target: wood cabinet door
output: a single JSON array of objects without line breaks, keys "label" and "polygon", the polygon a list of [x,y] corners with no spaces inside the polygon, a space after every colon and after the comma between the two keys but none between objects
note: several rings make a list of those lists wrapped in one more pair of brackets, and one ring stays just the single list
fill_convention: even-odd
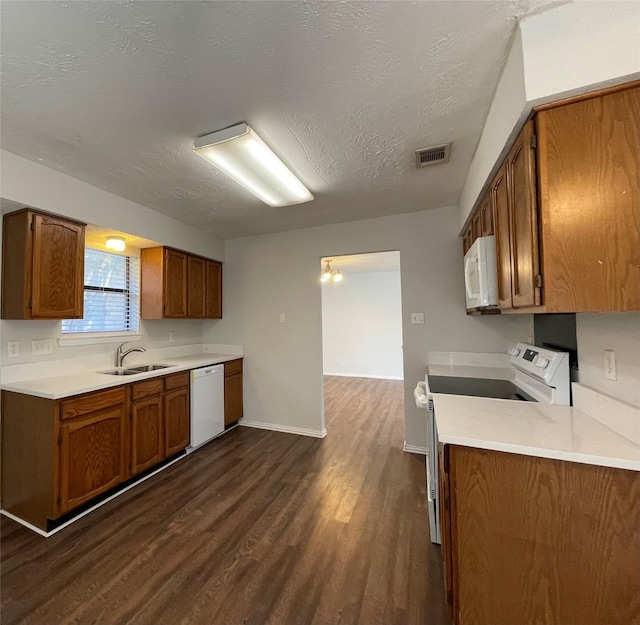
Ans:
[{"label": "wood cabinet door", "polygon": [[125,403],[64,422],[60,428],[60,512],[62,513],[72,509],[117,485],[128,477],[126,465],[127,417]]},{"label": "wood cabinet door", "polygon": [[472,225],[470,224],[465,231],[463,238],[463,254],[466,254],[471,246],[472,242]]},{"label": "wood cabinet door", "polygon": [[164,317],[171,318],[186,318],[187,314],[187,254],[166,248],[164,251],[164,276],[163,287]]},{"label": "wood cabinet door", "polygon": [[163,409],[162,395],[156,395],[132,402],[131,407],[131,474],[134,475],[160,462],[164,457],[163,432]]},{"label": "wood cabinet door", "polygon": [[472,234],[471,243],[473,243],[478,237],[482,236],[482,229],[480,209],[476,209],[472,218],[471,226],[472,228]]},{"label": "wood cabinet door", "polygon": [[84,280],[84,226],[79,224],[35,213],[32,217],[33,240],[32,249],[32,289],[31,318],[61,319],[83,318]]},{"label": "wood cabinet door", "polygon": [[242,373],[236,373],[229,376],[225,375],[224,386],[224,403],[225,413],[224,417],[225,427],[240,420],[243,415],[243,380]]},{"label": "wood cabinet door", "polygon": [[511,149],[507,158],[507,185],[509,192],[509,212],[510,222],[512,303],[514,308],[540,305],[541,300],[538,280],[539,272],[538,218],[537,204],[534,136],[534,122],[529,120],[525,125]]},{"label": "wood cabinet door", "polygon": [[206,260],[206,283],[205,294],[206,298],[205,307],[205,317],[208,318],[218,319],[222,318],[222,264],[216,261]]},{"label": "wood cabinet door", "polygon": [[189,445],[190,439],[190,404],[189,387],[170,391],[165,393],[164,398],[164,452],[165,458],[183,450]]},{"label": "wood cabinet door", "polygon": [[595,625],[624,625],[640,622],[640,479],[637,472],[574,462],[450,445],[450,481],[452,501],[451,516],[456,585],[454,589],[455,622],[503,625],[541,623]]},{"label": "wood cabinet door", "polygon": [[537,116],[540,206],[543,248],[544,303],[548,312],[594,312],[639,310],[640,306],[640,86],[540,111]]},{"label": "wood cabinet door", "polygon": [[511,268],[510,223],[506,170],[504,163],[492,182],[490,196],[495,225],[496,259],[497,264],[498,308],[503,309],[512,309]]},{"label": "wood cabinet door", "polygon": [[491,195],[489,189],[481,202],[480,207],[481,236],[489,236],[494,234],[493,212],[491,202]]},{"label": "wood cabinet door", "polygon": [[199,257],[188,255],[188,267],[187,274],[188,278],[187,299],[187,318],[204,318],[205,314],[205,259]]}]

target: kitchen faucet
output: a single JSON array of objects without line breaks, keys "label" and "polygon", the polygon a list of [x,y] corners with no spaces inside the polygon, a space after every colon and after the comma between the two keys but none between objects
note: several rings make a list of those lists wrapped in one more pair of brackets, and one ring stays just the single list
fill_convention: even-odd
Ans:
[{"label": "kitchen faucet", "polygon": [[142,347],[136,347],[123,351],[123,348],[126,343],[122,343],[124,344],[119,345],[116,352],[116,367],[120,367],[123,366],[123,360],[129,353],[134,352],[146,352],[146,349]]}]

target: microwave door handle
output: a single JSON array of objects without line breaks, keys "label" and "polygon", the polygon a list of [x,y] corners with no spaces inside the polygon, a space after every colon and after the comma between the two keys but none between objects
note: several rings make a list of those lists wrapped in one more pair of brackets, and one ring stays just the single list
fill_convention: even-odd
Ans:
[{"label": "microwave door handle", "polygon": [[465,259],[464,273],[465,281],[465,287],[468,299],[474,299],[479,296],[479,292],[472,292],[470,288],[471,275],[472,271],[472,265],[474,262],[477,266],[478,259],[474,257]]}]

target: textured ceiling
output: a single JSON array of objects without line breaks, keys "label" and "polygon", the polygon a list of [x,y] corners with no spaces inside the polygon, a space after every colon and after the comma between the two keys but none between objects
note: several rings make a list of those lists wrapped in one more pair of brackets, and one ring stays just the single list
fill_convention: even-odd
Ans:
[{"label": "textured ceiling", "polygon": [[[226,238],[456,205],[518,19],[557,4],[553,0],[378,2],[29,2],[4,0],[0,3],[2,68],[1,97],[2,148]],[[313,202],[291,207],[270,208],[211,167],[191,149],[194,138],[241,121],[249,123],[316,195]],[[436,168],[415,169],[413,150],[452,141],[451,162]]]}]

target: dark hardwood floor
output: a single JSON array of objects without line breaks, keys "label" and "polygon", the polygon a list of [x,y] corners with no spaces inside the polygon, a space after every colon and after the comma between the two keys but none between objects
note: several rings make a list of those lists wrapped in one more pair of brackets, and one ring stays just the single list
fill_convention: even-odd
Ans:
[{"label": "dark hardwood floor", "polygon": [[324,440],[240,427],[196,452],[46,540],[3,516],[1,522],[1,621],[3,625],[114,624],[158,625],[235,624],[263,625],[357,624],[446,625],[440,550],[428,541],[424,457],[403,453],[403,382],[331,377],[325,379],[327,436]]}]

